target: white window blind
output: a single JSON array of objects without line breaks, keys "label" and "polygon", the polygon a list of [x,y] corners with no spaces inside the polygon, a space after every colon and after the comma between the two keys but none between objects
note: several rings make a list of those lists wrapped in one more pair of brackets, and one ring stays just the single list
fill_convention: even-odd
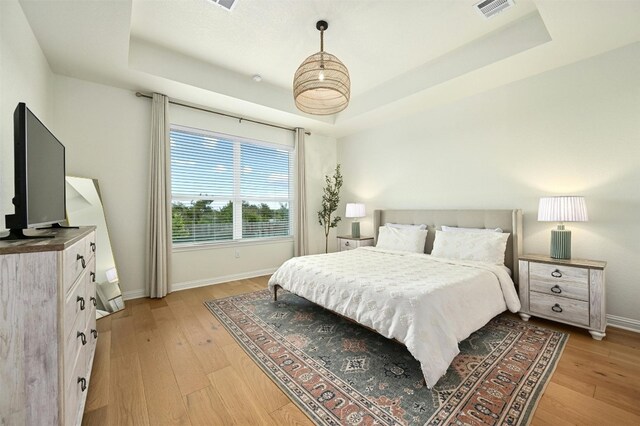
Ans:
[{"label": "white window blind", "polygon": [[288,146],[272,144],[180,126],[172,126],[170,132],[171,152],[172,208],[173,244],[206,243],[245,239],[283,237],[291,235],[293,164],[292,149]]}]

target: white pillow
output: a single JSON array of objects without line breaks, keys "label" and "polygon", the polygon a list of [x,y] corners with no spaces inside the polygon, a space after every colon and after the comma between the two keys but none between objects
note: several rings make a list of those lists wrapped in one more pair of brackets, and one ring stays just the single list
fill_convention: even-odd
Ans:
[{"label": "white pillow", "polygon": [[431,255],[438,257],[459,260],[488,262],[492,264],[503,265],[507,241],[510,233],[484,232],[479,233],[467,232],[450,232],[436,231],[436,235],[433,249]]},{"label": "white pillow", "polygon": [[414,229],[425,230],[427,229],[427,225],[423,224],[418,225],[408,224],[388,223],[386,223],[385,226],[394,228],[403,229]]},{"label": "white pillow", "polygon": [[420,253],[424,253],[426,239],[428,231],[412,228],[397,228],[386,226],[380,226],[376,247],[384,249]]},{"label": "white pillow", "polygon": [[504,231],[500,228],[491,229],[485,228],[474,228],[452,227],[443,225],[441,227],[442,231],[447,232],[459,232],[478,233],[482,233],[487,232],[491,233],[495,232],[496,233],[501,233]]}]

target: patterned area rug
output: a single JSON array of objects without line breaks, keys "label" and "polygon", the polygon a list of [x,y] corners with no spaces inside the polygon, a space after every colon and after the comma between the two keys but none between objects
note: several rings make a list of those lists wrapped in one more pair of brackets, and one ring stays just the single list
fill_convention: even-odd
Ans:
[{"label": "patterned area rug", "polygon": [[252,358],[316,424],[326,425],[524,425],[528,423],[566,343],[566,334],[538,327],[504,315],[495,318],[460,344],[461,352],[435,387],[430,390],[425,386],[418,363],[403,346],[288,292],[281,290],[276,303],[267,289],[262,291],[205,302],[208,307]]}]

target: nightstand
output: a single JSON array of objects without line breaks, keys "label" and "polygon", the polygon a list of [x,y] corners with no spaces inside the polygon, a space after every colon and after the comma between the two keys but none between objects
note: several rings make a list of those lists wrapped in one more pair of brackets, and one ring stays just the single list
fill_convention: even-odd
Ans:
[{"label": "nightstand", "polygon": [[351,250],[359,247],[372,246],[374,245],[374,238],[365,236],[358,237],[346,236],[338,236],[338,250],[341,251]]},{"label": "nightstand", "polygon": [[519,258],[519,295],[522,307],[519,314],[525,322],[532,316],[540,317],[588,329],[594,339],[600,340],[605,336],[606,322],[605,287],[605,272],[606,262],[601,261],[574,259],[561,260],[541,255],[524,255]]}]

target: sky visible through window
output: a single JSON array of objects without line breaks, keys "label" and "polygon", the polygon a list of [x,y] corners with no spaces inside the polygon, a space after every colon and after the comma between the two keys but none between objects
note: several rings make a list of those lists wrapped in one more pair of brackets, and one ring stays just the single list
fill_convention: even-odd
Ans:
[{"label": "sky visible through window", "polygon": [[[212,206],[221,207],[234,197],[234,141],[171,129],[171,152],[172,194],[186,199],[214,199]],[[270,147],[241,143],[240,172],[240,194],[243,199],[258,200],[280,198],[286,201],[289,197],[289,151]],[[272,208],[278,208],[278,203],[273,204]]]}]

